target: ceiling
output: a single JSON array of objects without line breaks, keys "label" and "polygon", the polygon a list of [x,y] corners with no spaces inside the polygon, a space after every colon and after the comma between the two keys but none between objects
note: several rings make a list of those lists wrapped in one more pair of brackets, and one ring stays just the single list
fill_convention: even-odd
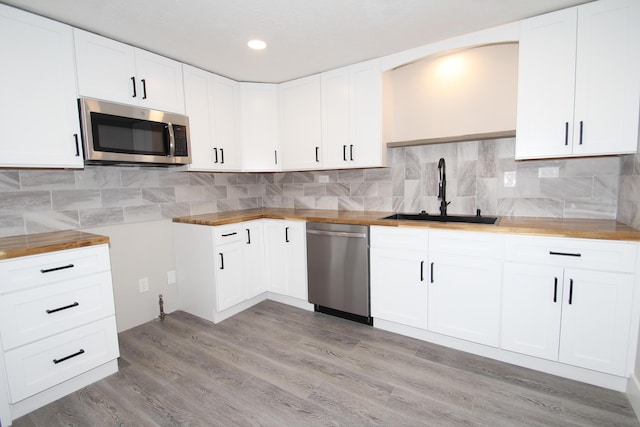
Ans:
[{"label": "ceiling", "polygon": [[[5,3],[143,48],[239,81],[281,82],[405,50],[463,34],[583,3],[588,0],[251,0],[1,0]],[[253,51],[245,45],[251,38],[261,38],[269,44],[264,51]]]}]

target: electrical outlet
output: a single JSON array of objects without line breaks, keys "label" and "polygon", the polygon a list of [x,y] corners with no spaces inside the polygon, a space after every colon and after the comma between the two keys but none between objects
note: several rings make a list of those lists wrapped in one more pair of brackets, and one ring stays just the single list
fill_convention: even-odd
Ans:
[{"label": "electrical outlet", "polygon": [[541,178],[558,178],[559,176],[559,168],[557,167],[542,167],[538,169],[538,177]]},{"label": "electrical outlet", "polygon": [[149,291],[149,284],[148,277],[147,279],[146,277],[139,280],[139,293],[143,293]]},{"label": "electrical outlet", "polygon": [[176,272],[173,270],[167,272],[167,283],[168,285],[175,284],[176,282]]},{"label": "electrical outlet", "polygon": [[320,175],[318,178],[318,182],[321,183],[329,183],[329,176],[325,175]]},{"label": "electrical outlet", "polygon": [[516,183],[516,172],[514,171],[507,171],[509,172],[504,172],[503,182],[505,188],[510,187],[515,187]]}]

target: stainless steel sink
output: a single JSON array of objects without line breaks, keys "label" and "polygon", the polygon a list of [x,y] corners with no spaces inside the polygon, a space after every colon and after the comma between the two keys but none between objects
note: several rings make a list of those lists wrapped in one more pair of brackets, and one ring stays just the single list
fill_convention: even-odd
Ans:
[{"label": "stainless steel sink", "polygon": [[478,215],[474,216],[456,215],[433,215],[424,212],[415,214],[401,213],[397,213],[380,219],[399,220],[424,221],[439,222],[455,222],[464,223],[487,224],[495,224],[497,220],[497,217],[483,216]]}]

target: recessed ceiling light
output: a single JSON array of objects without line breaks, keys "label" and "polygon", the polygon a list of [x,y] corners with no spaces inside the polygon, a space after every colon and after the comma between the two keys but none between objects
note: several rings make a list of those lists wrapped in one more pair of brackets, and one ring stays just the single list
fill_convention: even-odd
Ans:
[{"label": "recessed ceiling light", "polygon": [[259,50],[265,49],[267,45],[266,42],[262,41],[263,40],[253,39],[255,40],[251,40],[248,42],[248,46],[252,49]]}]

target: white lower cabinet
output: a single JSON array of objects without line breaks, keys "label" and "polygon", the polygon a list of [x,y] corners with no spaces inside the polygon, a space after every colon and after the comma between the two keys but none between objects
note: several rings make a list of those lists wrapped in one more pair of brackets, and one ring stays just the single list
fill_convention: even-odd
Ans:
[{"label": "white lower cabinet", "polygon": [[264,279],[264,266],[262,228],[262,221],[251,221],[221,226],[211,226],[174,223],[174,241],[176,257],[176,268],[179,290],[179,307],[183,310],[213,322],[217,323],[243,310],[259,300],[260,295],[266,296],[266,283]]},{"label": "white lower cabinet", "polygon": [[2,425],[8,425],[14,419],[116,371],[119,353],[108,245],[103,244],[0,261],[0,399],[0,414]]},{"label": "white lower cabinet", "polygon": [[305,221],[264,219],[267,274],[267,285],[269,293],[273,293],[299,300],[307,301],[306,239],[306,225]]}]

